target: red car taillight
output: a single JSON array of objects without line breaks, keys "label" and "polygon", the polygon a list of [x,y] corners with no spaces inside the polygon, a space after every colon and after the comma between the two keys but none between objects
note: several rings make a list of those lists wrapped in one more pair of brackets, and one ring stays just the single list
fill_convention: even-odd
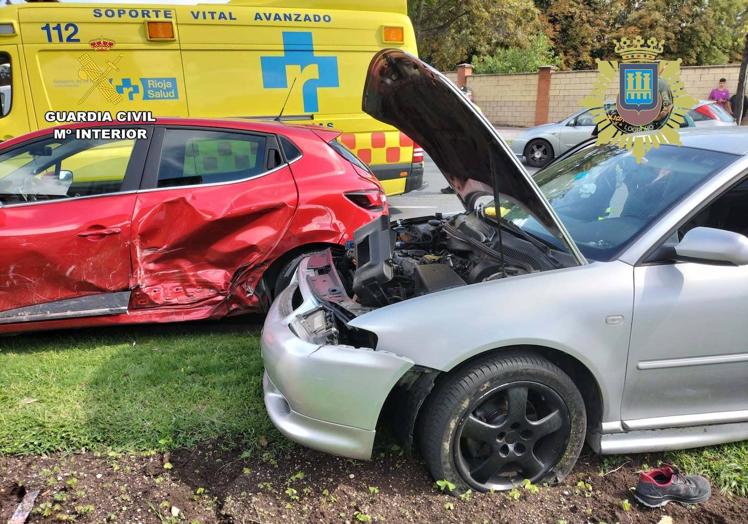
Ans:
[{"label": "red car taillight", "polygon": [[695,111],[705,116],[709,119],[714,120],[719,120],[718,116],[712,108],[707,104],[699,106],[695,110]]},{"label": "red car taillight", "polygon": [[414,143],[412,159],[412,163],[423,163],[424,161],[424,151],[421,147]]},{"label": "red car taillight", "polygon": [[358,206],[368,210],[372,210],[385,209],[387,201],[386,196],[382,190],[378,189],[374,189],[372,190],[366,190],[350,192],[345,193],[346,197]]}]

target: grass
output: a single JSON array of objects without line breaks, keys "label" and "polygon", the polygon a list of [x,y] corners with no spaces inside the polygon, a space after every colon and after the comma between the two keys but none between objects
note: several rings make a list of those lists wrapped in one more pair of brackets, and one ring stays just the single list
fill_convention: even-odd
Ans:
[{"label": "grass", "polygon": [[233,324],[196,325],[192,324],[89,330],[0,338],[0,452],[18,454],[81,450],[145,451],[189,447],[200,441],[216,438],[237,440],[251,446],[260,435],[273,435],[271,425],[265,414],[261,393],[262,364],[258,340],[259,327]]},{"label": "grass", "polygon": [[723,492],[744,496],[748,496],[748,441],[735,443],[694,450],[671,452],[666,455],[666,460],[678,466],[689,473],[705,475],[716,486]]},{"label": "grass", "polygon": [[[192,324],[87,330],[0,338],[0,453],[31,454],[78,450],[144,452],[189,447],[203,440],[219,439],[237,442],[251,450],[261,436],[271,441],[281,441],[266,416],[261,395],[262,363],[258,344],[259,324],[244,325],[225,323]],[[686,472],[706,474],[717,489],[748,497],[748,445],[747,441],[702,449],[673,452],[659,457],[679,466]],[[614,457],[603,462],[617,462]]]}]

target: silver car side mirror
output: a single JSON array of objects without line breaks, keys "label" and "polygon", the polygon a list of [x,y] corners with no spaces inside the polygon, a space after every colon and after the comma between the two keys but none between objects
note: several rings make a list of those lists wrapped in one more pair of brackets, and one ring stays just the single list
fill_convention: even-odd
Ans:
[{"label": "silver car side mirror", "polygon": [[675,247],[677,258],[698,263],[717,264],[748,265],[748,237],[735,232],[705,227],[697,227],[687,232],[682,239]]},{"label": "silver car side mirror", "polygon": [[58,173],[58,180],[62,182],[72,182],[73,180],[73,172],[68,170],[60,170]]}]

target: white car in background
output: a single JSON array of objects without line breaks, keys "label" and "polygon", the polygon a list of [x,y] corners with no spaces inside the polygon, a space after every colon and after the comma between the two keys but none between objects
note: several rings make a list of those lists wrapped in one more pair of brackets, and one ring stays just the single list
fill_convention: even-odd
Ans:
[{"label": "white car in background", "polygon": [[[590,109],[583,109],[558,122],[546,124],[527,129],[514,139],[511,143],[511,148],[513,152],[530,166],[539,168],[547,165],[554,159],[591,137],[596,125]],[[735,126],[735,121],[729,113],[713,101],[702,100],[687,113],[686,121],[684,127],[712,127]]]}]

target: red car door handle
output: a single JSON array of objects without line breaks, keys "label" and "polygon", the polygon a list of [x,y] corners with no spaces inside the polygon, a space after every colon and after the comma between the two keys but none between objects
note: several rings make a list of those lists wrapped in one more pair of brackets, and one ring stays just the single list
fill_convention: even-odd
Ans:
[{"label": "red car door handle", "polygon": [[103,229],[94,229],[82,232],[77,235],[80,237],[85,237],[106,236],[115,235],[121,233],[121,228],[107,228]]}]

